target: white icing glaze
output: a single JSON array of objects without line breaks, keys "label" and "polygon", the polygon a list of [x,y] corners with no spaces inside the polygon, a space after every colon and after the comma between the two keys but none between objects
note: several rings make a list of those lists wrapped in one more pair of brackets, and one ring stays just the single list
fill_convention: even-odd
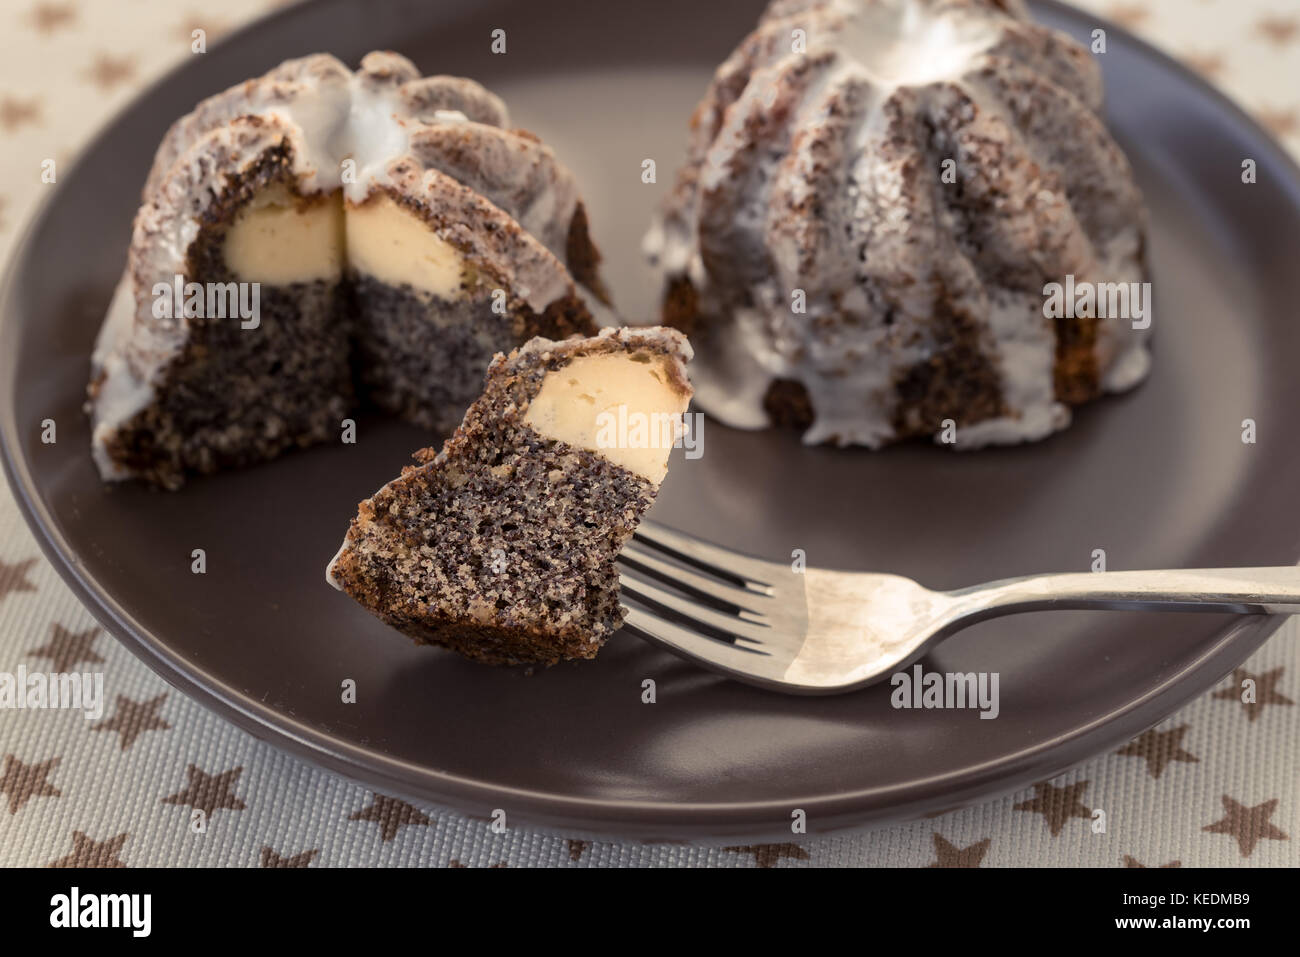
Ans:
[{"label": "white icing glaze", "polygon": [[[347,199],[360,203],[376,186],[388,182],[391,163],[409,153],[412,121],[396,84],[379,84],[362,71],[342,76],[334,72],[296,86],[288,97],[271,84],[253,84],[241,115],[277,118],[289,131],[294,148],[294,172],[305,195],[342,189]],[[432,122],[465,122],[464,114],[457,111],[434,111]],[[356,166],[344,177],[344,160],[352,160]],[[429,118],[415,125],[429,125]]]},{"label": "white icing glaze", "polygon": [[92,450],[97,467],[105,480],[127,478],[127,473],[106,455],[104,441],[113,424],[133,415],[146,406],[153,392],[150,385],[133,374],[126,364],[126,359],[118,344],[131,334],[135,311],[135,298],[132,284],[128,276],[123,276],[116,288],[104,322],[100,328],[92,355],[92,366],[101,372],[103,377],[94,405],[95,416],[92,425]]},{"label": "white icing glaze", "polygon": [[[1099,322],[1097,351],[1101,361],[1103,390],[1113,393],[1127,391],[1142,381],[1149,372],[1151,361],[1149,346],[1152,324],[1148,323],[1146,328],[1134,329],[1131,321],[1124,318],[1107,318]],[[1092,277],[1095,282],[1141,283],[1148,278],[1141,269],[1140,254],[1142,238],[1137,229],[1126,229],[1116,238],[1107,251],[1108,255],[1098,276]],[[1153,319],[1154,303],[1147,301],[1147,320]]]},{"label": "white icing glaze", "polygon": [[1009,444],[1040,439],[1068,425],[1071,418],[1069,408],[1056,400],[1054,384],[1055,335],[1048,320],[1043,317],[1041,297],[1006,294],[991,303],[987,320],[998,350],[995,357],[1001,377],[1004,403],[1018,414],[1013,417],[997,417],[962,426],[955,431],[956,448],[973,449],[992,444]]},{"label": "white icing glaze", "polygon": [[327,583],[332,587],[338,590],[342,591],[342,586],[335,576],[334,573],[335,566],[346,549],[347,545],[346,537],[326,567],[325,575]]},{"label": "white icing glaze", "polygon": [[939,16],[926,5],[913,2],[877,2],[863,3],[858,0],[836,0],[829,8],[847,19],[838,44],[857,70],[869,77],[877,88],[886,90],[902,86],[919,86],[959,77],[972,61],[989,49],[999,38],[998,21],[961,7]]}]

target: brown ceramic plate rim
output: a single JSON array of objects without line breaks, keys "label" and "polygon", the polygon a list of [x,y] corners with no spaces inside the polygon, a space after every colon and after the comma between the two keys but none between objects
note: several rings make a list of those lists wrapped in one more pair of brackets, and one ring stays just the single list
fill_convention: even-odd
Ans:
[{"label": "brown ceramic plate rim", "polygon": [[[579,798],[533,790],[495,786],[386,756],[311,727],[254,699],[185,661],[166,641],[130,616],[109,591],[85,570],[42,501],[22,449],[13,403],[7,400],[17,385],[17,321],[6,316],[25,260],[61,185],[42,200],[13,249],[0,284],[0,396],[0,455],[11,490],[42,551],[80,601],[109,632],[170,684],[253,736],[369,786],[412,798],[458,807],[509,806],[523,821],[572,833],[709,838],[773,835],[788,824],[789,807],[783,802],[673,803]],[[1285,620],[1285,616],[1246,617],[1222,631],[1211,646],[1151,690],[1066,735],[1045,740],[985,764],[902,784],[808,797],[801,805],[823,832],[898,820],[902,809],[915,817],[1010,793],[1034,781],[1049,778],[1140,733],[1208,689],[1256,650]],[[1244,111],[1187,67],[1120,27],[1090,14],[1090,20],[1194,87],[1227,123],[1237,125],[1284,178],[1279,185],[1300,209],[1300,166]],[[180,80],[188,67],[182,64],[142,91],[89,141],[79,156],[89,156],[139,101]],[[247,25],[222,42],[240,42],[270,21],[299,16],[309,4],[302,4]],[[1078,11],[1055,0],[1036,0],[1061,18]]]}]

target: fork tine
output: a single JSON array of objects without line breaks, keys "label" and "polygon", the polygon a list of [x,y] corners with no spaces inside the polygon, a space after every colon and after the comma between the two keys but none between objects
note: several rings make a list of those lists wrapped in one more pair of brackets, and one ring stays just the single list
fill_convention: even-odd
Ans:
[{"label": "fork tine", "polygon": [[721,577],[756,585],[770,593],[771,582],[767,580],[771,575],[766,562],[738,554],[652,522],[643,520],[634,535],[634,539],[641,541],[677,559],[691,562],[704,570]]},{"label": "fork tine", "polygon": [[764,651],[731,644],[694,633],[645,608],[629,606],[624,625],[627,629],[655,643],[663,645],[675,652],[740,677],[750,677],[771,672],[773,677],[779,677],[779,667],[770,654]]},{"label": "fork tine", "polygon": [[671,585],[693,591],[744,610],[753,611],[752,605],[758,604],[772,597],[753,589],[742,587],[693,570],[691,566],[674,564],[657,557],[654,550],[633,541],[628,541],[618,559],[624,560],[631,566],[655,574]]},{"label": "fork tine", "polygon": [[631,579],[626,574],[620,574],[620,584],[625,594],[642,602],[647,600],[670,610],[697,625],[702,624],[721,632],[751,642],[762,643],[764,631],[770,634],[770,626],[758,620],[753,612],[744,612],[752,617],[747,618],[721,612],[645,581]]}]

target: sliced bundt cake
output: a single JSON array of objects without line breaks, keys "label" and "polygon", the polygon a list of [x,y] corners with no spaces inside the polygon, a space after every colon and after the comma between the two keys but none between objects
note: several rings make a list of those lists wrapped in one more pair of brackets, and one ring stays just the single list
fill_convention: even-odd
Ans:
[{"label": "sliced bundt cake", "polygon": [[678,332],[665,329],[607,329],[595,337],[556,342],[540,337],[491,362],[484,391],[439,453],[429,448],[415,455],[418,462],[363,503],[327,573],[330,581],[374,614],[418,642],[445,646],[467,657],[491,664],[544,663],[593,657],[622,621],[614,559],[655,497],[691,393],[685,370],[691,348]]},{"label": "sliced bundt cake", "polygon": [[444,76],[421,77],[411,62],[393,53],[371,53],[355,74],[329,54],[300,58],[207,100],[171,128],[158,150],[136,220],[126,273],[96,347],[90,391],[96,458],[105,479],[139,477],[173,489],[188,475],[254,462],[338,435],[342,419],[360,398],[425,427],[450,431],[478,391],[491,355],[535,336],[595,332],[586,297],[600,294],[596,254],[572,176],[536,137],[511,127],[502,101],[472,81]]},{"label": "sliced bundt cake", "polygon": [[1068,425],[1071,405],[1136,384],[1148,371],[1147,315],[1102,317],[1102,310],[1044,310],[1050,284],[1100,285],[1123,292],[1146,281],[1144,206],[1127,161],[1101,121],[1102,87],[1098,65],[1072,38],[1029,21],[1021,0],[775,0],[756,29],[720,67],[693,118],[688,158],[645,245],[664,278],[664,321],[689,331],[697,353],[694,377],[701,407],[728,424],[749,429],[787,421],[805,429],[804,441],[877,446],[908,436],[949,434],[959,448],[1037,439]]}]

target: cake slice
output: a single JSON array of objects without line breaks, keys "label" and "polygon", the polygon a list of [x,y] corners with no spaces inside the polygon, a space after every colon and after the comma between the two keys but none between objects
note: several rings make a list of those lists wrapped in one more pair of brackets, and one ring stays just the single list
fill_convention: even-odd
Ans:
[{"label": "cake slice", "polygon": [[423,78],[410,62],[393,54],[370,54],[356,77],[356,100],[363,103],[399,98],[404,123],[400,148],[391,151],[364,190],[344,185],[347,280],[355,310],[355,362],[362,397],[384,410],[446,435],[459,424],[469,403],[478,395],[491,357],[539,335],[560,338],[597,331],[578,284],[586,284],[595,299],[605,298],[595,270],[600,258],[588,235],[586,216],[573,175],[535,135],[511,127],[505,105],[473,81],[446,76]]},{"label": "cake slice", "polygon": [[692,349],[674,329],[604,329],[598,336],[558,342],[539,337],[491,362],[484,390],[440,452],[422,450],[413,465],[363,503],[327,573],[329,580],[372,613],[420,643],[441,645],[479,662],[494,664],[544,663],[591,658],[622,623],[615,558],[655,498],[692,392],[684,370]]}]

